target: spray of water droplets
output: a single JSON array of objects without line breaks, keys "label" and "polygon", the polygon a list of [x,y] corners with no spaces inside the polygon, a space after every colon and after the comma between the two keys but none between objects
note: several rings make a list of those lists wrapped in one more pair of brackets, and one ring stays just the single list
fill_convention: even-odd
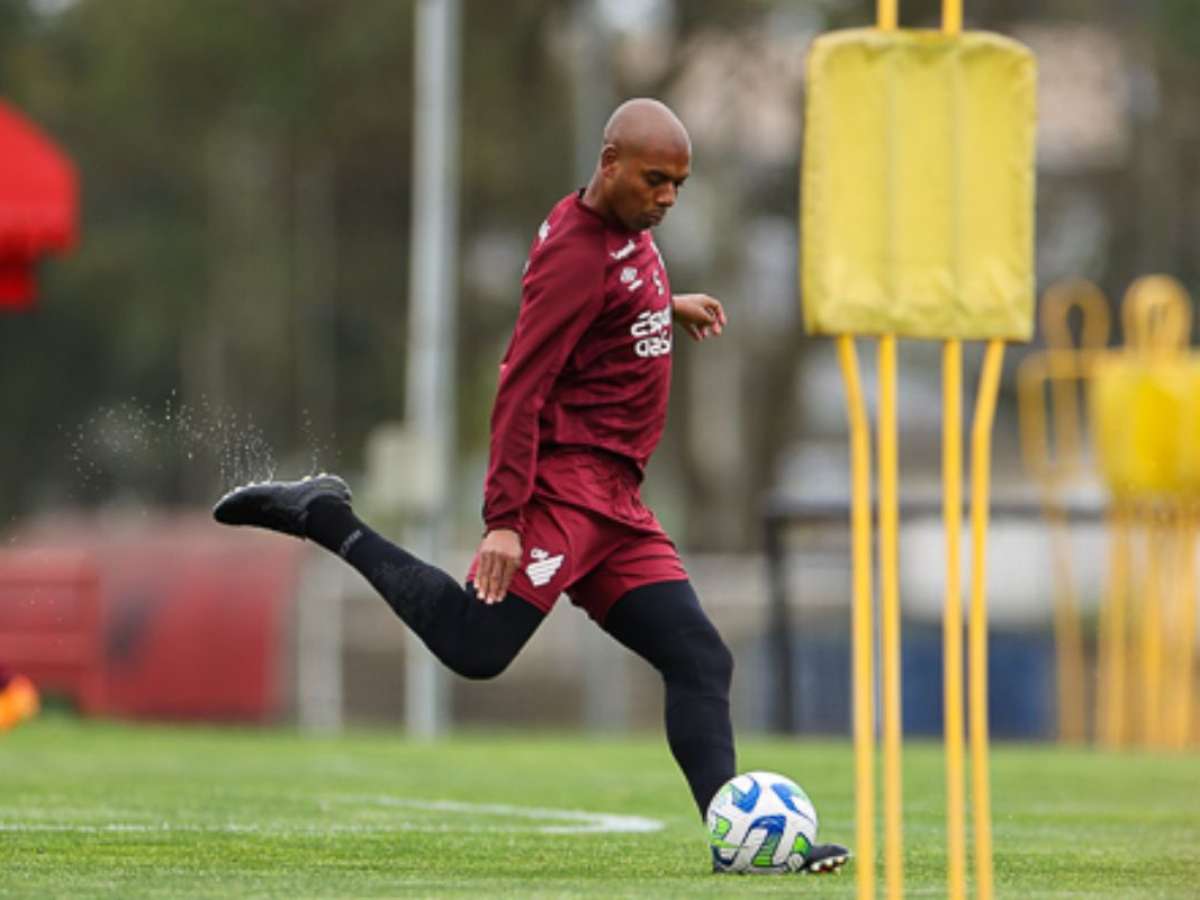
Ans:
[{"label": "spray of water droplets", "polygon": [[[67,433],[69,459],[78,474],[81,486],[90,494],[125,489],[149,489],[151,493],[172,493],[167,484],[181,479],[194,483],[218,482],[223,490],[245,482],[272,479],[280,467],[270,441],[251,416],[218,407],[202,397],[195,403],[180,403],[173,392],[161,406],[153,407],[135,399],[101,407]],[[310,415],[304,411],[302,427],[310,471],[318,471],[321,456],[337,455],[317,439]]]},{"label": "spray of water droplets", "polygon": [[213,408],[203,396],[197,405],[180,404],[175,410],[168,409],[165,421],[171,433],[177,437],[180,452],[189,463],[199,456],[209,458],[215,462],[222,484],[229,486],[253,480],[265,480],[274,478],[277,467],[275,454],[267,438],[250,416]]}]

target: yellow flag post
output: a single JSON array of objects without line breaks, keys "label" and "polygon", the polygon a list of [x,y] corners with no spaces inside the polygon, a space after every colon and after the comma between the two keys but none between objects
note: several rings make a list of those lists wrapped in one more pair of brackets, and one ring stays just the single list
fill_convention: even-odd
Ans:
[{"label": "yellow flag post", "polygon": [[962,485],[961,340],[988,340],[972,432],[972,542],[969,729],[973,776],[976,887],[980,897],[990,897],[992,880],[987,762],[985,539],[987,527],[991,428],[1006,340],[1027,340],[1032,329],[1034,66],[1032,53],[1013,40],[981,32],[962,33],[961,0],[944,0],[942,32],[899,30],[896,0],[877,0],[877,28],[834,32],[817,38],[810,53],[802,189],[802,285],[806,326],[811,333],[835,336],[846,385],[852,471],[854,720],[858,897],[874,897],[874,677],[870,538],[870,438],[852,335],[878,336],[878,551],[883,769],[884,868],[888,897],[903,895],[898,464],[896,353],[898,337],[943,340],[944,398],[943,468],[947,566],[944,640],[950,896],[965,896],[965,823],[961,553]]}]

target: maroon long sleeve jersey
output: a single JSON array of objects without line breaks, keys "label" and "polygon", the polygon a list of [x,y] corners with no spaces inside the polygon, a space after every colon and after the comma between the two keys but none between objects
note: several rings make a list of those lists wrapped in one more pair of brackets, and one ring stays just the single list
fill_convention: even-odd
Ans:
[{"label": "maroon long sleeve jersey", "polygon": [[522,284],[522,297],[516,325],[503,359],[491,421],[490,460],[485,484],[484,519],[488,529],[509,528],[523,532],[523,510],[533,494],[539,455],[551,447],[594,447],[627,458],[641,471],[659,442],[665,423],[669,391],[672,338],[672,300],[666,268],[649,231],[631,232],[609,224],[573,193],[555,205],[533,241]]}]

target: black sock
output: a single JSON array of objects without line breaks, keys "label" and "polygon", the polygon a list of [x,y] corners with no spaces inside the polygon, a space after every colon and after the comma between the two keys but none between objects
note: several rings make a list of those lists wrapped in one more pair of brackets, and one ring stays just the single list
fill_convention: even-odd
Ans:
[{"label": "black sock", "polygon": [[323,547],[345,559],[355,543],[371,530],[358,519],[348,503],[329,497],[319,497],[309,505],[305,528],[306,536]]}]

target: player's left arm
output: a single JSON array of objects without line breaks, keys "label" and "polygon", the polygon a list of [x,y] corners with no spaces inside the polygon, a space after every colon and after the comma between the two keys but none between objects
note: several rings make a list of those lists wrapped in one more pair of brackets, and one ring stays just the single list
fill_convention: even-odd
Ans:
[{"label": "player's left arm", "polygon": [[711,336],[720,336],[727,321],[721,302],[715,298],[704,294],[677,294],[672,296],[673,320],[684,327],[694,340],[701,341]]}]

